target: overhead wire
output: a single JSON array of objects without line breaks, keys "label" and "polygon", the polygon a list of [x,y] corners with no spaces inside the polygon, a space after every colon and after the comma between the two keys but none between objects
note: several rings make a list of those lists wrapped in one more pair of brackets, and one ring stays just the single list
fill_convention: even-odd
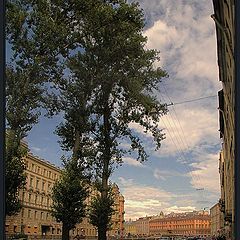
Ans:
[{"label": "overhead wire", "polygon": [[[181,133],[178,132],[178,128],[174,120],[174,118],[171,112],[171,110],[169,110],[170,115],[173,123],[177,131],[178,137],[179,137],[181,142],[185,148],[189,151],[190,151],[190,149],[189,145],[187,141],[187,137],[186,137],[181,124],[179,120],[175,109],[174,106],[170,109],[173,109],[174,114],[181,131]],[[172,102],[170,97],[164,84],[163,83],[163,88],[167,97],[168,98],[170,102]],[[200,185],[201,181],[200,177],[199,175],[195,173],[195,175],[199,182],[198,184]],[[188,163],[188,158],[185,153],[183,148],[183,154]],[[194,169],[187,164],[190,171],[192,172]],[[182,137],[183,135],[183,139]]]},{"label": "overhead wire", "polygon": [[[165,92],[165,94],[169,100],[171,104],[168,104],[168,106],[172,106],[173,111],[175,115],[175,119],[177,120],[178,124],[180,127],[182,135],[184,138],[181,137],[181,134],[178,133],[178,129],[176,125],[176,124],[173,119],[174,119],[172,113],[171,115],[171,111],[169,111],[172,121],[175,126],[177,133],[178,134],[181,141],[186,148],[187,146],[188,151],[190,151],[190,148],[186,137],[181,124],[179,120],[175,109],[174,106],[175,105],[187,103],[198,101],[209,98],[217,97],[217,95],[214,95],[203,97],[193,99],[180,102],[176,103],[174,103],[172,102],[170,97],[165,86],[163,84],[163,88]],[[204,200],[205,199],[204,188],[197,189],[196,187],[196,190],[201,190],[202,194],[202,197],[200,197]],[[201,179],[199,175],[197,174],[195,174],[194,176],[195,178],[195,175],[199,182],[199,185],[203,185],[201,183]],[[187,166],[185,167],[189,168],[191,167],[187,164],[186,164]],[[183,154],[185,159],[185,154]],[[190,173],[192,171],[191,169]],[[203,200],[202,202],[204,202]],[[171,128],[171,125],[170,126]]]},{"label": "overhead wire", "polygon": [[[168,93],[167,92],[166,87],[163,85],[164,90],[166,95],[171,103],[170,106],[173,106],[172,108],[175,116],[175,118],[177,121],[181,131],[181,134],[179,134],[177,125],[176,124],[174,120],[174,118],[171,112],[172,111],[169,111],[171,118],[172,121],[175,126],[175,127],[177,131],[177,135],[180,140],[182,143],[184,147],[190,151],[190,148],[188,143],[186,139],[187,139],[184,132],[181,124],[179,120],[175,109],[172,102],[170,97]],[[189,100],[182,102],[176,103],[179,104],[190,102],[197,101],[208,98],[215,97],[218,95],[210,95],[212,96],[203,97],[195,99]],[[199,185],[203,185],[201,183],[201,179],[199,175],[195,173],[194,176],[195,177],[198,179],[199,183]],[[194,169],[187,164],[186,165],[186,166],[189,172],[192,172],[193,170]],[[180,150],[182,150],[185,161],[188,159],[188,158],[185,153],[183,149]],[[169,120],[170,127],[172,127],[170,123],[170,121]],[[181,137],[182,135],[183,137],[183,138]]]},{"label": "overhead wire", "polygon": [[[170,131],[170,130],[172,127],[170,122],[167,116],[168,115],[164,115],[166,116],[167,123],[168,121],[168,127],[167,125],[163,119],[163,117],[161,120],[167,131],[169,135],[171,140],[176,148],[177,152],[180,157],[180,161],[181,159],[183,164],[184,162],[184,166],[186,169],[188,173],[189,171],[190,178],[191,178],[193,182],[197,183],[198,180],[197,180],[195,176],[193,176],[192,172],[188,165],[187,163],[186,165],[187,160],[184,154],[184,152],[180,145],[180,143],[178,137],[176,138],[173,137]],[[163,96],[162,94],[163,101],[165,101]]]},{"label": "overhead wire", "polygon": [[217,97],[217,95],[209,95],[211,96],[207,96],[193,99],[189,100],[187,100],[180,102],[172,103],[174,102],[170,101],[171,103],[168,105],[171,106],[178,105],[188,103],[194,102],[209,98]]}]

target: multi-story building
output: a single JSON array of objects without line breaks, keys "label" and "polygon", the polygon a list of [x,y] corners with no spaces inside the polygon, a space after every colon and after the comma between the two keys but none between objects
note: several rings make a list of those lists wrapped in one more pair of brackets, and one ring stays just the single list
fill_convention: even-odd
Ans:
[{"label": "multi-story building", "polygon": [[[59,177],[61,173],[61,170],[49,162],[44,161],[38,157],[34,156],[29,152],[27,156],[24,160],[26,167],[25,173],[27,177],[25,189],[19,192],[19,197],[22,202],[23,207],[18,215],[6,218],[6,234],[12,234],[20,232],[30,235],[45,235],[49,234],[56,235],[61,235],[61,224],[57,223],[50,213],[50,209],[52,201],[50,196],[52,187],[54,183]],[[28,145],[22,144],[26,147]]]},{"label": "multi-story building", "polygon": [[132,236],[136,236],[137,234],[136,225],[136,221],[128,220],[130,221],[126,221],[124,224],[124,236],[128,237]]},{"label": "multi-story building", "polygon": [[211,223],[211,235],[214,236],[221,236],[223,233],[224,222],[223,219],[223,214],[220,210],[220,205],[221,204],[217,203],[215,205],[211,207],[210,211]]},{"label": "multi-story building", "polygon": [[115,211],[114,215],[112,217],[112,228],[108,233],[109,236],[114,236],[123,237],[124,233],[124,198],[122,194],[121,194],[117,185],[115,184],[113,184],[113,191],[114,195],[115,205],[114,207]]},{"label": "multi-story building", "polygon": [[219,79],[222,83],[223,88],[219,93],[219,109],[220,131],[220,137],[223,141],[220,166],[221,184],[221,191],[220,208],[224,214],[225,234],[227,238],[233,237],[234,214],[234,166],[235,158],[234,154],[235,148],[235,141],[234,137],[235,131],[235,70],[234,49],[235,45],[234,41],[235,37],[235,27],[234,23],[235,21],[234,17],[235,1],[231,0],[213,0],[214,12],[213,18],[216,24],[217,46],[217,50],[219,70]]},{"label": "multi-story building", "polygon": [[193,213],[177,214],[173,214],[167,215],[163,218],[161,217],[157,218],[157,217],[154,218],[149,220],[149,234],[152,236],[162,236],[160,235],[173,236],[177,235],[180,236],[210,236],[210,215],[205,212],[191,212]]},{"label": "multi-story building", "polygon": [[146,217],[142,217],[136,220],[135,224],[137,235],[142,236],[149,236],[149,220],[152,218],[147,216]]},{"label": "multi-story building", "polygon": [[[26,167],[25,173],[27,177],[25,189],[19,192],[19,197],[22,202],[23,206],[19,214],[6,218],[6,235],[10,235],[18,233],[23,233],[29,235],[29,239],[39,236],[48,235],[60,237],[62,230],[62,224],[57,222],[51,215],[51,206],[52,202],[51,195],[51,191],[54,183],[61,176],[61,169],[50,163],[35,156],[29,151],[24,160]],[[112,228],[108,233],[108,235],[115,235],[122,236],[124,229],[124,198],[120,193],[118,186],[114,184],[113,188],[115,204],[115,213],[112,218]],[[75,229],[70,232],[71,236],[82,235],[90,237],[97,237],[97,231],[95,227],[91,225],[88,218],[84,218],[80,224],[77,224]],[[97,190],[92,190],[91,195],[95,194]],[[87,199],[87,203],[90,203],[91,196]],[[27,144],[21,143],[27,148],[28,148]]]}]

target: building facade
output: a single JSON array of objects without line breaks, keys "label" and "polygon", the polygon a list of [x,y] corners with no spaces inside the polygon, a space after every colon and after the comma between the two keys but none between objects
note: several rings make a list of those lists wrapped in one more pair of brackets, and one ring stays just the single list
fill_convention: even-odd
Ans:
[{"label": "building facade", "polygon": [[142,217],[136,220],[135,225],[136,231],[138,236],[149,236],[149,222],[151,218],[152,217],[145,216],[147,217]]},{"label": "building facade", "polygon": [[29,152],[27,156],[24,160],[26,167],[25,173],[27,177],[25,189],[19,192],[19,197],[22,202],[23,207],[18,215],[6,218],[6,234],[13,234],[17,233],[22,232],[29,235],[61,235],[61,224],[56,222],[54,218],[50,215],[52,201],[50,196],[52,187],[55,181],[60,177],[61,171],[60,169],[50,163],[43,160],[33,155]]},{"label": "building facade", "polygon": [[[29,239],[35,239],[36,236],[45,236],[60,237],[62,233],[62,224],[57,222],[54,217],[51,216],[51,203],[52,205],[51,192],[52,188],[56,180],[58,180],[61,175],[61,169],[57,167],[49,162],[39,158],[28,151],[28,154],[24,160],[26,168],[25,172],[27,177],[25,189],[19,192],[19,197],[22,202],[23,206],[19,214],[10,217],[6,216],[6,235],[13,235],[19,233],[23,233],[29,235]],[[115,206],[114,204],[115,213],[112,217],[112,228],[107,235],[122,236],[124,231],[124,197],[120,192],[118,187],[115,183],[113,187]],[[70,231],[70,236],[81,235],[91,238],[97,236],[97,229],[92,225],[90,223],[88,218],[84,218],[82,222],[76,225],[76,228]],[[91,197],[95,195],[97,190],[91,190],[90,197],[86,200],[87,204],[91,202]],[[23,144],[27,149],[27,144]]]},{"label": "building facade", "polygon": [[221,204],[217,203],[212,207],[211,207],[210,211],[211,223],[211,235],[214,236],[221,236],[223,234],[224,228],[223,214],[220,210],[220,205]]},{"label": "building facade", "polygon": [[149,224],[149,232],[150,236],[177,236],[175,235],[182,236],[201,236],[205,237],[210,236],[210,215],[205,213],[199,212],[191,212],[193,213],[177,214],[173,214],[167,215],[163,218],[156,218],[150,219]]},{"label": "building facade", "polygon": [[221,1],[217,0],[213,0],[214,11],[214,15],[212,15],[216,25],[217,43],[217,50],[219,70],[219,79],[222,83],[223,89],[218,93],[219,97],[219,110],[220,132],[220,137],[223,142],[221,156],[220,154],[221,162],[220,168],[221,190],[220,208],[224,215],[224,224],[225,234],[228,239],[233,235],[234,215],[234,164],[235,158],[234,154],[235,148],[235,141],[234,137],[235,129],[235,78],[234,43],[235,36],[234,15],[234,8],[235,10],[234,0],[227,0]]},{"label": "building facade", "polygon": [[134,221],[129,220],[128,222],[127,220],[124,224],[124,236],[129,237],[136,236],[137,234],[136,225],[136,221]]}]

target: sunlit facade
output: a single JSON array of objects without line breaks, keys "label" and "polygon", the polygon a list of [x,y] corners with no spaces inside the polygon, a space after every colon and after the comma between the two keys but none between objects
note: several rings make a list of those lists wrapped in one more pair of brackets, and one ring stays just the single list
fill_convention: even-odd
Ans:
[{"label": "sunlit facade", "polygon": [[[27,177],[25,189],[19,192],[19,197],[23,204],[23,207],[19,214],[6,218],[6,235],[13,235],[19,233],[23,233],[28,235],[30,239],[35,239],[35,236],[48,236],[59,237],[62,233],[62,224],[57,222],[54,217],[51,216],[51,203],[52,205],[51,192],[52,188],[55,182],[61,176],[61,169],[57,167],[49,162],[39,158],[40,157],[35,156],[29,151],[27,156],[24,160],[26,167],[25,173]],[[108,233],[109,236],[123,236],[124,228],[124,197],[120,192],[118,186],[114,183],[113,188],[115,205],[114,206],[115,212],[112,218],[112,228]],[[88,218],[84,218],[80,224],[77,224],[75,229],[70,231],[70,236],[80,235],[90,237],[97,237],[97,229],[92,225],[90,223]],[[93,195],[96,194],[96,190],[92,189],[90,197],[87,200],[87,204],[89,204]],[[27,144],[21,143],[27,148],[28,148]]]},{"label": "sunlit facade", "polygon": [[211,235],[214,236],[221,236],[223,233],[224,222],[223,219],[223,214],[220,210],[220,205],[221,204],[217,203],[215,205],[211,207],[210,211],[211,221]]},{"label": "sunlit facade", "polygon": [[216,24],[217,42],[217,48],[219,71],[219,79],[222,83],[223,88],[219,93],[219,107],[220,129],[220,136],[223,141],[222,152],[220,157],[223,158],[220,166],[221,170],[220,174],[221,180],[221,191],[220,208],[224,215],[224,222],[225,234],[228,238],[233,235],[234,215],[234,164],[235,158],[234,154],[235,144],[234,134],[235,128],[235,114],[234,110],[235,104],[234,100],[235,96],[235,74],[234,51],[234,39],[235,35],[234,30],[234,10],[235,6],[233,0],[227,0],[221,1],[217,0],[213,0],[214,10],[214,15],[212,16]]},{"label": "sunlit facade", "polygon": [[197,212],[191,212],[193,213],[180,214],[168,215],[163,218],[159,217],[159,218],[150,219],[149,224],[149,232],[150,236],[159,236],[164,235],[169,236],[173,235],[186,236],[204,236],[202,237],[210,236],[210,216],[208,213],[204,212],[205,213]]}]

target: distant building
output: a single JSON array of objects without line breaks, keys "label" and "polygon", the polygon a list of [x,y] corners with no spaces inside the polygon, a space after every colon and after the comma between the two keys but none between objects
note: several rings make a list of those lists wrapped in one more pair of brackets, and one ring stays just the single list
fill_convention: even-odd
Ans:
[{"label": "distant building", "polygon": [[[45,236],[60,237],[62,230],[62,224],[57,222],[54,217],[51,216],[51,204],[52,206],[51,191],[54,183],[61,176],[61,169],[50,163],[35,156],[28,150],[28,154],[24,160],[26,167],[25,172],[27,176],[25,189],[19,192],[19,197],[23,204],[23,207],[18,215],[6,217],[6,235],[12,235],[18,233],[24,233],[29,235],[29,239],[35,239],[35,236]],[[111,236],[123,236],[124,230],[124,197],[120,192],[118,186],[114,183],[113,188],[115,204],[114,207],[116,211],[112,218],[112,228],[107,234]],[[90,224],[88,218],[84,218],[82,223],[76,225],[75,229],[70,231],[70,235],[75,236],[76,234],[85,236],[92,237],[97,237],[97,231],[95,227]],[[87,203],[90,203],[91,198],[96,192],[96,190],[92,190],[91,196],[87,199]],[[28,148],[27,143],[21,143],[27,148]]]},{"label": "distant building", "polygon": [[137,235],[142,236],[149,236],[149,222],[151,218],[152,217],[145,216],[147,217],[142,217],[136,220],[135,224],[136,228]]},{"label": "distant building", "polygon": [[206,211],[200,212],[195,212],[176,214],[178,213],[172,213],[168,215],[167,214],[164,218],[160,217],[159,218],[155,217],[155,218],[149,220],[149,234],[152,236],[159,236],[163,235],[170,236],[176,235],[181,236],[201,236],[205,237],[210,236],[210,216]]},{"label": "distant building", "polygon": [[129,237],[132,236],[136,236],[137,234],[136,225],[136,221],[134,221],[128,220],[130,221],[126,221],[124,224],[124,236],[128,237],[129,235]]},{"label": "distant building", "polygon": [[224,223],[223,214],[220,210],[220,205],[221,204],[217,203],[210,209],[211,223],[211,235],[214,236],[219,236],[223,234],[224,228]]},{"label": "distant building", "polygon": [[225,234],[227,238],[231,238],[233,236],[234,214],[234,166],[235,158],[234,154],[235,148],[235,141],[234,137],[235,129],[235,69],[234,50],[235,28],[234,21],[235,1],[231,0],[226,0],[222,1],[218,0],[213,0],[214,11],[214,15],[212,15],[216,25],[217,43],[217,50],[219,70],[219,79],[222,83],[223,89],[218,93],[219,97],[219,111],[220,133],[220,137],[223,141],[222,151],[220,157],[220,165],[221,191],[220,208],[224,215],[224,224]]}]

